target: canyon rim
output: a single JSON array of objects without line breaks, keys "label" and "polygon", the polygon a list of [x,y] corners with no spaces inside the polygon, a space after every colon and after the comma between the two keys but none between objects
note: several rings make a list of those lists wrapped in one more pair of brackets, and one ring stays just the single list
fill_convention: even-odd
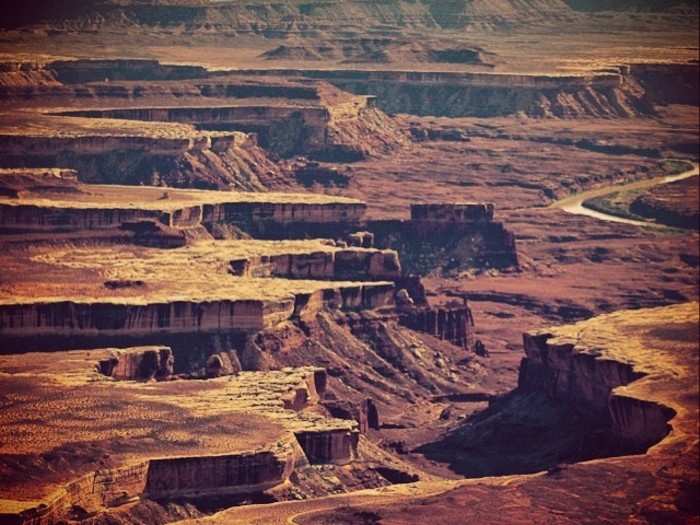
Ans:
[{"label": "canyon rim", "polygon": [[639,0],[380,0],[29,0],[2,8],[0,29],[0,525],[229,525],[700,524],[700,472],[698,443],[700,98],[698,2]]}]

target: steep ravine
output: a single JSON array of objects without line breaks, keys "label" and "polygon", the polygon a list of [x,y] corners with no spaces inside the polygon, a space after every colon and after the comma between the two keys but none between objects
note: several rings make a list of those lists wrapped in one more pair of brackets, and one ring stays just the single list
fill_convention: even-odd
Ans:
[{"label": "steep ravine", "polygon": [[[524,334],[525,356],[521,363],[517,389],[503,397],[492,399],[488,409],[478,413],[440,440],[423,446],[418,449],[427,459],[445,464],[453,471],[467,477],[475,477],[537,472],[592,459],[643,453],[666,437],[671,429],[671,421],[679,411],[674,405],[646,392],[649,384],[673,386],[675,368],[663,369],[669,361],[652,343],[637,356],[639,341],[615,331],[617,322],[624,327],[639,319],[665,311],[679,319],[692,318],[695,302],[671,307],[618,313],[598,317],[572,325]],[[669,329],[670,333],[692,340],[692,326],[678,322],[682,327]],[[654,329],[639,323],[642,337]]]}]

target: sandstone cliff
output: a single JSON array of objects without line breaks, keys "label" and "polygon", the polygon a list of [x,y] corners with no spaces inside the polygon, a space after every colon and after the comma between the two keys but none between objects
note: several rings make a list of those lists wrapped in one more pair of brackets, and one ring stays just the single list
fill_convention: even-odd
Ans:
[{"label": "sandstone cliff", "polygon": [[[323,79],[344,90],[357,94],[377,96],[377,107],[390,114],[401,113],[455,117],[465,116],[490,117],[520,114],[536,118],[629,117],[654,113],[651,102],[645,98],[644,91],[632,77],[613,73],[586,75],[518,75],[512,74],[428,72],[320,70],[284,70],[285,74]],[[246,74],[275,75],[283,74],[282,70],[247,70]]]},{"label": "sandstone cliff", "polygon": [[264,191],[272,187],[282,187],[288,184],[282,172],[255,141],[242,134],[209,137],[200,133],[194,133],[194,138],[173,139],[152,137],[107,135],[103,133],[93,136],[57,137],[22,135],[0,135],[0,143],[3,149],[1,161],[4,166],[29,167],[58,166],[75,169],[83,182],[137,185],[141,184],[214,189],[234,189],[248,191]]}]

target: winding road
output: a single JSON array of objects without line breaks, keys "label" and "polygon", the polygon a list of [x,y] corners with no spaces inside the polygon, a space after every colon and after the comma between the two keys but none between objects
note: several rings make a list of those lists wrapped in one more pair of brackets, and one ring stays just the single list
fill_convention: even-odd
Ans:
[{"label": "winding road", "polygon": [[550,208],[557,208],[571,214],[582,215],[611,222],[615,222],[640,226],[659,226],[651,221],[640,221],[616,216],[597,211],[587,207],[584,205],[585,201],[617,192],[646,189],[659,185],[666,184],[700,175],[699,167],[696,163],[693,168],[675,175],[657,177],[650,179],[624,184],[613,185],[586,191],[564,198],[550,205]]},{"label": "winding road", "polygon": [[208,517],[177,522],[173,525],[299,525],[298,518],[308,518],[340,507],[369,505],[375,507],[418,500],[438,495],[468,485],[508,486],[518,484],[543,474],[532,474],[473,479],[455,480],[424,481],[407,484],[398,484],[376,489],[368,489],[347,493],[299,501],[285,501],[276,503],[233,507]]}]

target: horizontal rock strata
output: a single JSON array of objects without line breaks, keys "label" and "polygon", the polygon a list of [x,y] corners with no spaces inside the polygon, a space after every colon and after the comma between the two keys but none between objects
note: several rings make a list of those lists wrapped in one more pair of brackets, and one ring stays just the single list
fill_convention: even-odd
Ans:
[{"label": "horizontal rock strata", "polygon": [[[152,425],[157,428],[159,417],[170,418],[168,410],[178,409],[183,419],[177,432],[184,436],[190,431],[188,417],[211,419],[215,414],[224,425],[227,414],[248,418],[250,431],[260,427],[255,449],[246,448],[247,439],[214,440],[186,452],[171,442],[150,451],[146,434],[133,434],[128,450],[144,450],[136,454],[116,453],[108,466],[89,462],[57,476],[40,469],[35,471],[32,489],[22,494],[16,490],[26,482],[10,473],[0,490],[0,516],[4,522],[25,525],[50,525],[60,523],[70,509],[78,505],[88,513],[113,508],[145,498],[164,500],[173,499],[256,494],[286,482],[295,469],[313,463],[346,463],[357,457],[358,425],[354,421],[326,418],[317,414],[299,412],[317,404],[326,387],[325,370],[312,368],[287,369],[275,372],[242,372],[239,376],[214,380],[204,389],[189,389],[187,380],[165,381],[148,385],[128,380],[145,379],[139,370],[145,358],[153,353],[168,361],[173,361],[168,348],[133,348],[66,352],[61,361],[47,358],[46,354],[0,357],[0,376],[11,381],[19,374],[42,372],[24,380],[28,388],[51,389],[56,399],[81,399],[99,407],[105,394],[112,392],[114,417],[121,417],[120,425]],[[42,393],[41,398],[27,400],[28,405],[4,412],[3,433],[14,432],[23,425],[22,418],[40,415],[68,422],[81,418],[84,408],[74,409],[50,402]],[[3,453],[28,454],[32,447],[41,446],[41,440],[19,444],[4,440]],[[156,401],[150,407],[154,422],[140,420],[131,410],[150,400]],[[82,433],[102,432],[100,419],[88,418],[83,423]],[[117,425],[110,431],[109,439],[119,439]],[[264,420],[274,423],[278,429],[271,433]],[[105,370],[105,363],[116,363],[112,370]],[[177,395],[181,389],[191,390],[186,396]],[[70,444],[72,436],[57,437]],[[70,385],[63,385],[64,378],[70,378]],[[37,426],[31,432],[41,432]]]},{"label": "horizontal rock strata", "polygon": [[[670,365],[662,360],[655,362],[655,358],[636,346],[635,340],[628,340],[626,344],[614,338],[623,336],[618,326],[624,329],[628,320],[639,319],[643,337],[646,333],[646,315],[653,319],[654,309],[635,312],[623,312],[600,317],[561,329],[531,333],[524,336],[525,357],[520,368],[519,388],[525,390],[541,390],[554,399],[570,403],[572,407],[608,425],[621,448],[633,451],[643,451],[664,438],[670,430],[669,422],[676,414],[675,408],[645,395],[634,395],[634,391],[647,392],[647,376],[657,377],[656,382],[670,372],[659,368]],[[668,308],[677,310],[679,317],[692,315],[691,308],[697,307],[697,302]],[[600,326],[601,333],[592,335]]]},{"label": "horizontal rock strata", "polygon": [[326,80],[341,89],[352,93],[376,96],[378,107],[389,114],[400,113],[456,117],[468,116],[488,117],[524,114],[533,117],[577,118],[586,117],[627,117],[654,113],[654,109],[633,77],[619,73],[604,73],[580,75],[535,75],[447,72],[344,70],[244,70],[246,75],[282,75],[307,77]]}]

